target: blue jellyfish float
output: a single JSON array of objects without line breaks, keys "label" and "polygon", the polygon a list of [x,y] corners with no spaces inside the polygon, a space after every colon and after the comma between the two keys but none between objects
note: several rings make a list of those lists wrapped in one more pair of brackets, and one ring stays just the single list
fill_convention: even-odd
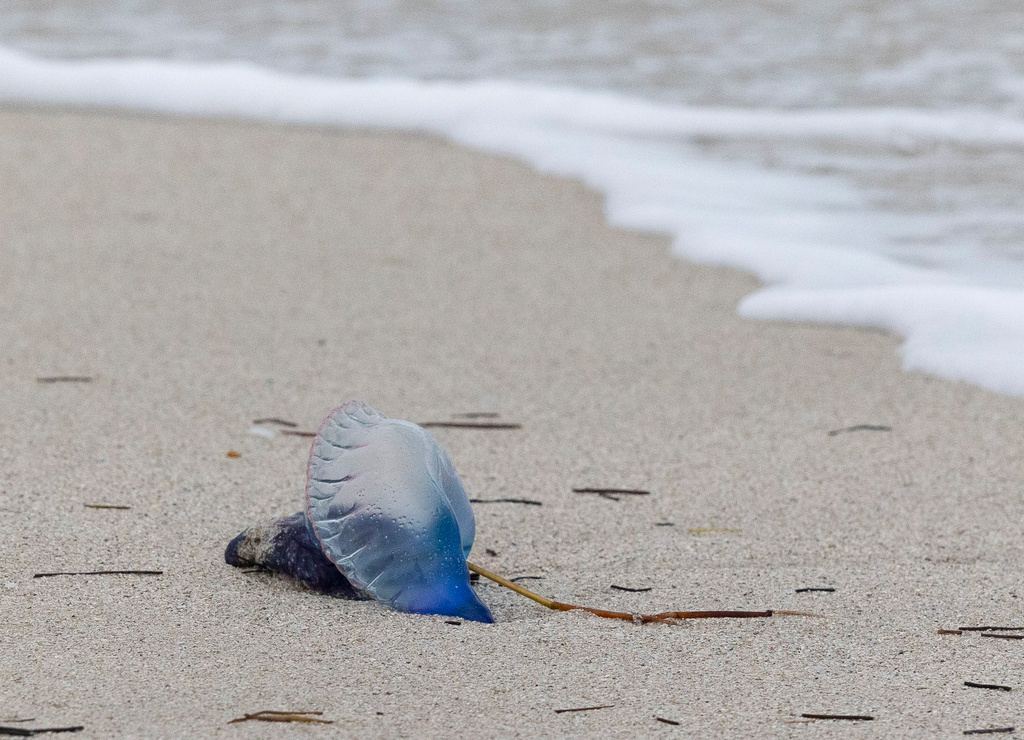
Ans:
[{"label": "blue jellyfish float", "polygon": [[321,426],[312,445],[307,471],[306,511],[245,530],[229,544],[224,559],[235,566],[255,565],[292,575],[315,590],[337,596],[368,597],[399,611],[452,616],[480,622],[493,622],[492,615],[470,586],[467,560],[475,535],[474,517],[468,498],[451,461],[425,429],[411,422],[387,418],[364,403],[350,402],[332,411]]},{"label": "blue jellyfish float", "polygon": [[313,440],[307,469],[306,510],[248,528],[232,540],[225,550],[225,562],[236,567],[256,567],[289,575],[318,592],[344,598],[370,598],[399,611],[420,614],[436,614],[489,623],[495,620],[472,588],[468,574],[473,571],[548,608],[561,611],[582,610],[601,617],[647,623],[699,618],[745,618],[774,616],[772,611],[680,611],[646,615],[611,611],[563,603],[539,595],[467,561],[475,537],[475,516],[452,462],[425,429],[411,422],[387,418],[364,403],[351,401],[329,413]]}]

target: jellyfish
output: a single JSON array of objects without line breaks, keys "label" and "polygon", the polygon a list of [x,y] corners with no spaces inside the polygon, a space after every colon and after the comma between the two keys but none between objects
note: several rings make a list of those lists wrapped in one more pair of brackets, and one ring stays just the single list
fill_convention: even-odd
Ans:
[{"label": "jellyfish", "polygon": [[315,591],[339,598],[372,599],[397,611],[458,617],[470,621],[492,623],[494,619],[469,582],[471,571],[555,611],[582,610],[599,617],[643,623],[669,623],[685,619],[770,617],[774,615],[807,615],[801,612],[759,611],[675,611],[652,614],[633,614],[559,602],[540,595],[468,561],[475,535],[475,523],[471,505],[452,462],[425,429],[411,422],[388,418],[362,402],[352,401],[331,411],[314,437],[307,466],[306,503],[304,511],[249,527],[231,540],[225,551],[225,562],[236,567],[251,567],[286,574]]},{"label": "jellyfish", "polygon": [[452,462],[425,429],[411,422],[388,418],[364,403],[352,401],[330,412],[313,440],[307,470],[305,511],[248,529],[233,539],[225,553],[227,563],[238,566],[254,565],[290,575],[316,591],[338,597],[371,598],[398,611],[459,617],[470,621],[493,622],[492,614],[470,585],[467,558],[474,542],[475,524],[470,503]]}]

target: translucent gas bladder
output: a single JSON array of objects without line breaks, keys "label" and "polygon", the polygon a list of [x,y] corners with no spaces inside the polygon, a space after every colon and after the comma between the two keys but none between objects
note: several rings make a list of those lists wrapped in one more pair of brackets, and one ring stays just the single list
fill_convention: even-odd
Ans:
[{"label": "translucent gas bladder", "polygon": [[307,468],[306,511],[251,527],[232,540],[225,553],[227,563],[238,566],[254,565],[293,576],[319,592],[345,597],[369,597],[399,611],[452,616],[480,622],[493,622],[491,614],[470,586],[467,559],[476,533],[473,512],[460,480],[449,458],[424,429],[411,422],[387,418],[364,403],[350,402],[330,412],[314,439]]}]

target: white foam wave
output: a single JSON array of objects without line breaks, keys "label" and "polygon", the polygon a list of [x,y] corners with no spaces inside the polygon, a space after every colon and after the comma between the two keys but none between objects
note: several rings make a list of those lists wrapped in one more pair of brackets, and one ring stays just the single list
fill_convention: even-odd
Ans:
[{"label": "white foam wave", "polygon": [[579,178],[606,195],[609,221],[623,227],[669,232],[677,254],[695,260],[728,265],[754,273],[770,285],[744,300],[739,312],[747,317],[834,322],[882,327],[902,335],[905,366],[971,382],[999,391],[1024,396],[1024,289],[983,287],[956,273],[901,264],[884,255],[886,236],[882,219],[873,218],[857,191],[838,180],[800,175],[787,175],[702,159],[687,144],[696,136],[844,140],[902,146],[923,142],[1018,146],[1024,143],[1024,121],[991,113],[879,109],[868,110],[784,111],[692,108],[631,99],[618,94],[492,81],[461,83],[402,80],[343,80],[284,74],[243,64],[188,64],[143,60],[53,62],[0,49],[0,100],[10,103],[107,107],[175,114],[432,132],[483,150],[515,156],[546,172]]}]

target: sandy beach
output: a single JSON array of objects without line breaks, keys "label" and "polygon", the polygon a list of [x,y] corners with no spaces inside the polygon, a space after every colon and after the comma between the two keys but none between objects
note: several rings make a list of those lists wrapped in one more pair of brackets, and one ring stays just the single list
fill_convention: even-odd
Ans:
[{"label": "sandy beach", "polygon": [[[5,110],[0,122],[0,724],[26,728],[83,725],[82,737],[952,737],[965,730],[1023,725],[1024,641],[936,631],[982,625],[1023,626],[1024,401],[900,369],[897,338],[867,330],[740,320],[734,307],[757,283],[741,273],[674,260],[663,236],[617,231],[604,224],[601,198],[578,183],[539,175],[519,163],[418,136],[88,113]],[[317,596],[278,576],[237,571],[223,563],[224,545],[250,523],[300,510],[309,439],[250,434],[254,419],[280,417],[312,431],[332,408],[355,397],[391,416],[425,423],[486,411],[522,430],[434,429],[474,499],[527,498],[543,504],[478,503],[474,561],[560,600],[631,611],[716,608],[802,610],[822,616],[644,626],[547,611],[490,583],[478,587],[498,624],[460,624]],[[259,710],[321,711],[331,726],[228,721]],[[37,572],[157,569],[162,575],[33,577]],[[571,491],[585,486],[643,488],[651,495],[610,499]],[[873,716],[871,721],[806,720],[805,713]],[[964,681],[1013,687],[1013,692],[965,687]],[[86,376],[90,382],[39,382],[57,376]]]}]

